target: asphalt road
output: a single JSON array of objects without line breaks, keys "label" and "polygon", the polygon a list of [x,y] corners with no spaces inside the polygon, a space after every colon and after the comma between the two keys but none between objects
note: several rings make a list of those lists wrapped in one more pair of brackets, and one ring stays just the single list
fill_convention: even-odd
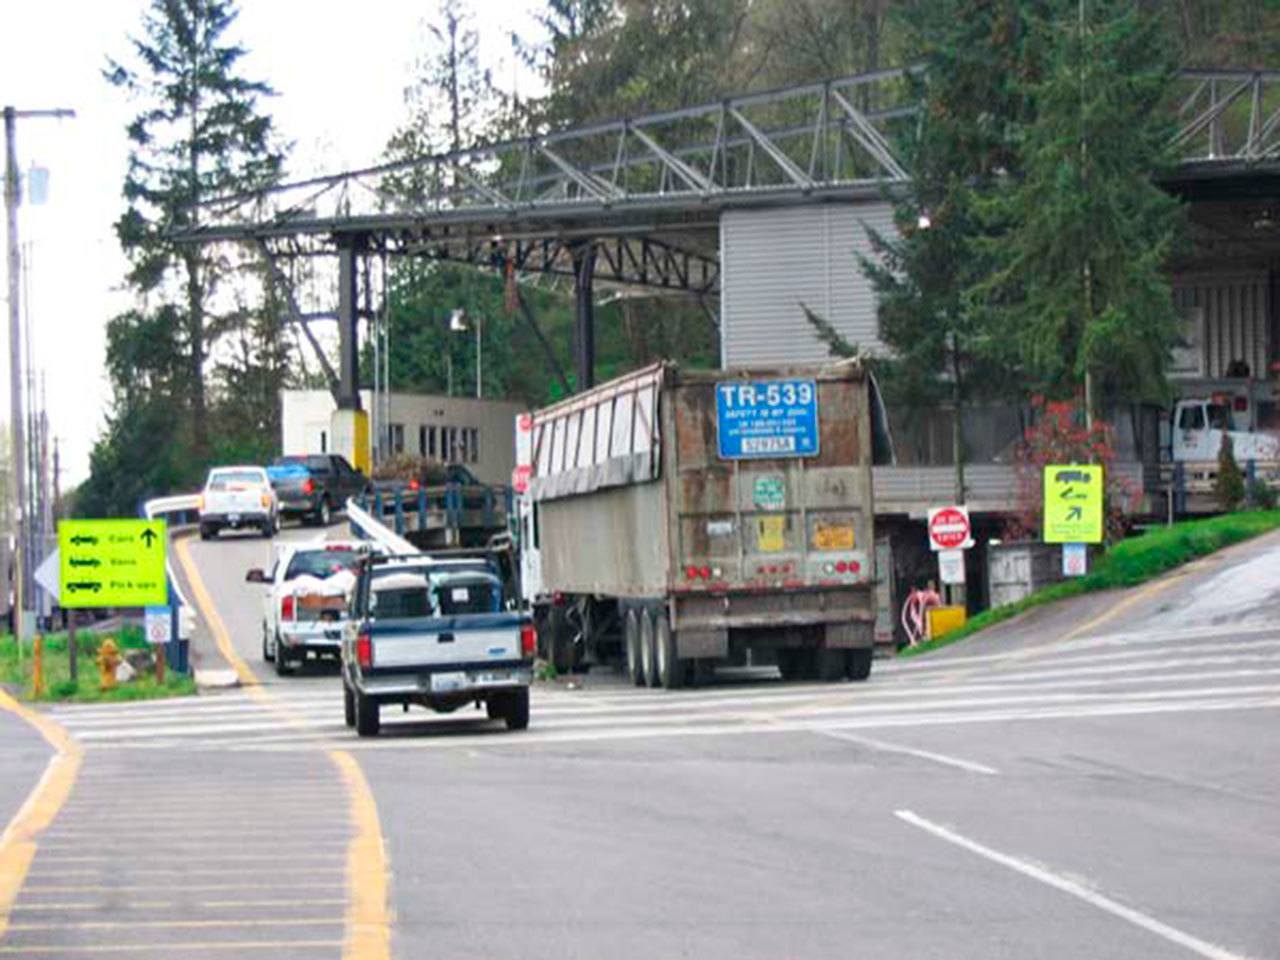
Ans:
[{"label": "asphalt road", "polygon": [[[357,759],[372,789],[389,857],[394,957],[831,958],[1280,958],[1280,536],[1204,561],[1166,583],[1046,610],[926,659],[879,664],[866,684],[787,684],[759,673],[689,692],[649,692],[596,676],[582,689],[538,688],[529,732],[514,735],[472,714],[386,713],[384,737],[360,741],[341,724],[339,680],[327,669],[278,680],[260,660],[259,593],[242,575],[268,555],[262,540],[192,543],[192,552],[233,646],[264,682],[263,687],[174,704],[62,709],[56,716],[86,748],[86,769],[55,829],[73,829],[101,803],[134,814],[120,857],[87,864],[128,874],[140,824],[203,793],[192,782],[219,784],[202,831],[221,845],[183,847],[185,833],[174,830],[169,850],[190,852],[191,870],[224,869],[228,882],[293,891],[284,897],[243,890],[231,902],[276,901],[275,907],[213,907],[174,898],[164,916],[235,917],[261,925],[164,929],[168,943],[188,942],[177,956],[227,955],[203,944],[258,936],[263,956],[334,956],[342,894],[334,851],[350,831],[325,751],[341,748]],[[2,945],[69,942],[67,930],[32,930]],[[149,771],[146,787],[118,796],[120,770]],[[48,863],[42,846],[32,875],[77,865]],[[19,906],[53,896],[28,883]],[[217,849],[259,860],[204,861]],[[129,893],[109,901],[127,917]],[[217,656],[202,636],[200,658]]]}]

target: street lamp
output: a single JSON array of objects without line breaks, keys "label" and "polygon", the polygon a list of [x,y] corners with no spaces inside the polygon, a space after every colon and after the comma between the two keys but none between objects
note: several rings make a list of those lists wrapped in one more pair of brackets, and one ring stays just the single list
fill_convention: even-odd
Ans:
[{"label": "street lamp", "polygon": [[[482,317],[477,316],[474,323],[476,354],[476,399],[482,398]],[[455,332],[466,332],[468,328],[467,316],[463,308],[457,308],[452,311],[450,319],[450,331]]]}]

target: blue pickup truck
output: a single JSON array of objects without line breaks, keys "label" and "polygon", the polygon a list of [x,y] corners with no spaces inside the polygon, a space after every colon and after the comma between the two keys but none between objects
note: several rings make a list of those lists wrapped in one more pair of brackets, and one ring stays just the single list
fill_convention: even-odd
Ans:
[{"label": "blue pickup truck", "polygon": [[530,619],[516,610],[513,598],[508,597],[498,565],[486,556],[445,557],[414,555],[368,558],[360,567],[351,617],[345,627],[342,654],[345,720],[362,736],[375,736],[380,730],[380,707],[385,704],[415,704],[446,713],[470,704],[485,704],[489,719],[502,719],[510,730],[524,730],[529,724],[529,694],[536,640]]}]

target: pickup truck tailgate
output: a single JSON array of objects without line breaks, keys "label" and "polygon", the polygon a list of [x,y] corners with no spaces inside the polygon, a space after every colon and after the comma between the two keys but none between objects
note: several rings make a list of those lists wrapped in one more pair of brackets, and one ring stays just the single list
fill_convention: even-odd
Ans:
[{"label": "pickup truck tailgate", "polygon": [[205,496],[204,512],[219,514],[248,513],[260,513],[265,509],[262,502],[263,492],[261,488],[253,487],[244,488],[209,492]]},{"label": "pickup truck tailgate", "polygon": [[373,670],[429,668],[519,660],[521,656],[520,616],[511,614],[478,614],[461,617],[402,620],[391,623],[370,625]]}]

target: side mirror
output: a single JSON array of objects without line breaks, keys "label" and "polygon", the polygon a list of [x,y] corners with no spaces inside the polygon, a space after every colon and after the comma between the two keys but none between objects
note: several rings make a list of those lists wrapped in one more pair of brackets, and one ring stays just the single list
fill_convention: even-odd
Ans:
[{"label": "side mirror", "polygon": [[261,568],[252,568],[247,571],[245,578],[246,582],[264,584],[268,584],[272,582],[271,580]]}]

